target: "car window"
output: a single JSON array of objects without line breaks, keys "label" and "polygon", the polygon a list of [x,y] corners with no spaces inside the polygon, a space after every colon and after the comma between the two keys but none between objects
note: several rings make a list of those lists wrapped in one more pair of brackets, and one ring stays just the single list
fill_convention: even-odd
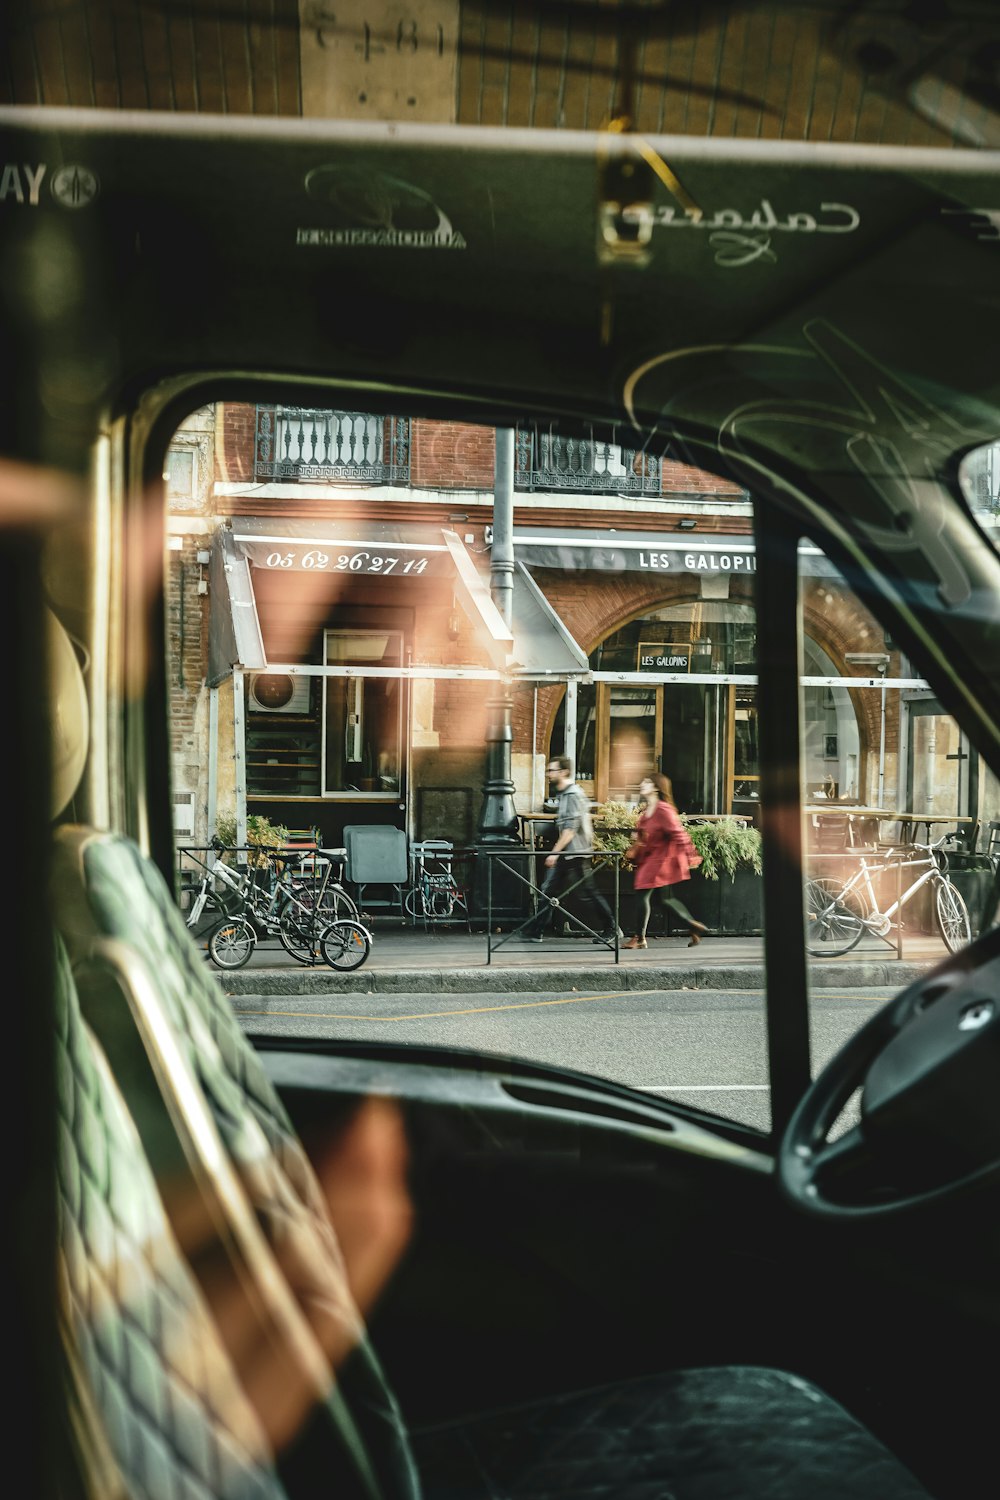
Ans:
[{"label": "car window", "polygon": [[[566,428],[529,419],[511,431],[412,416],[221,401],[193,412],[176,432],[166,453],[174,831],[183,905],[190,912],[218,835],[238,869],[250,840],[350,850],[342,883],[372,935],[371,972],[409,962],[451,971],[445,990],[370,997],[361,1016],[331,1001],[315,1017],[315,1034],[458,1045],[567,1066],[768,1128],[756,682],[758,670],[752,502],[742,486],[676,461],[623,429]],[[513,459],[510,632],[489,596],[498,551],[497,458],[506,440]],[[295,973],[310,944],[291,950],[265,916],[246,974]],[[652,865],[635,856],[640,814],[654,810],[640,788],[656,776],[669,776],[673,825],[650,836]],[[550,913],[544,889],[552,847],[571,823],[564,891]],[[369,867],[377,838],[400,836],[402,867]],[[213,903],[195,925],[204,943],[219,912]],[[702,935],[715,952],[707,978],[698,971]],[[559,759],[566,758],[577,805],[560,785]],[[272,1005],[269,1025],[296,1024]],[[484,967],[498,980],[482,994]]]},{"label": "car window", "polygon": [[[257,842],[348,851],[331,915],[358,915],[372,936],[371,973],[434,962],[457,976],[458,1000],[419,990],[369,998],[364,1016],[330,999],[307,1018],[271,1003],[267,1022],[337,1038],[381,1038],[469,1047],[573,1067],[765,1129],[769,1126],[757,686],[775,647],[757,628],[757,541],[751,492],[619,429],[573,428],[527,420],[512,431],[403,414],[222,401],[195,410],[174,434],[167,455],[174,832],[183,903],[190,909],[219,836],[237,869]],[[817,1065],[884,999],[900,976],[965,944],[978,931],[992,884],[993,825],[1000,823],[997,778],[903,648],[820,545],[799,540],[804,908]],[[641,874],[640,816],[654,810],[648,779],[663,774],[689,843],[684,861]],[[569,845],[595,851],[545,925],[547,861],[567,816],[559,757],[583,804]],[[260,986],[323,956],[309,941],[289,945],[270,913],[244,960]],[[497,462],[506,441],[512,458],[511,629],[497,610]],[[375,866],[365,841],[399,836],[398,866]],[[220,911],[210,904],[194,928],[205,942]],[[611,912],[622,930],[616,956]],[[497,982],[483,995],[484,966]]]}]

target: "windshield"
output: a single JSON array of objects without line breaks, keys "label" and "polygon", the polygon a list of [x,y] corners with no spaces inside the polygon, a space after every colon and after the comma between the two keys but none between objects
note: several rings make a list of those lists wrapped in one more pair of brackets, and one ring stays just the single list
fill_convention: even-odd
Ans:
[{"label": "windshield", "polygon": [[[570,1067],[767,1130],[770,1120],[766,1035],[758,686],[779,646],[758,624],[758,540],[753,491],[618,430],[524,421],[511,430],[417,416],[260,402],[216,402],[196,410],[174,433],[166,458],[171,701],[174,723],[190,726],[173,756],[175,853],[182,905],[247,1026],[277,1035],[471,1049]],[[804,535],[797,546],[805,913],[816,1063],[836,1049],[892,992],[894,964],[907,974],[968,943],[980,928],[992,888],[992,826],[1000,821],[998,777],[897,639],[821,547]],[[319,928],[352,917],[364,924],[372,949],[348,981],[346,958],[328,994],[282,998],[303,967],[328,966]],[[230,868],[253,867],[259,931],[251,949],[215,938],[225,897],[218,875],[205,887],[219,837]],[[305,911],[281,919],[279,883],[298,860]],[[685,842],[677,859],[659,829],[668,810]]]}]

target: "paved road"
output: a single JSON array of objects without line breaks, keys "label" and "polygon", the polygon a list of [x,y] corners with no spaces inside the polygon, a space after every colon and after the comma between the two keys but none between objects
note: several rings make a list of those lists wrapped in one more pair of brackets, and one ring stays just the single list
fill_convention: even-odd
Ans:
[{"label": "paved road", "polygon": [[[668,990],[609,994],[597,990],[492,996],[482,994],[435,996],[429,994],[266,996],[232,997],[233,1007],[246,1032],[282,1036],[383,1040],[463,1047],[568,1066],[616,1080],[645,1091],[678,1099],[764,1129],[769,1123],[763,993],[759,991]],[[814,991],[811,1006],[814,1064],[819,1067],[895,990],[891,988]]]}]

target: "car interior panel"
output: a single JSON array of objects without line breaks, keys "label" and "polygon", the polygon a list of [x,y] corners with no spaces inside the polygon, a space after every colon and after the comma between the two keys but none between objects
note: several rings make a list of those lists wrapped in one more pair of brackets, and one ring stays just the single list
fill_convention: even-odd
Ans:
[{"label": "car interior panel", "polygon": [[[1000,440],[996,350],[1000,23],[989,5],[559,3],[328,7],[70,3],[52,13],[25,0],[0,25],[9,55],[0,88],[0,616],[11,685],[2,761],[8,790],[7,1225],[11,1470],[38,1500],[312,1500],[980,1500],[995,1489],[1000,991],[999,874],[992,863],[993,921],[859,1017],[848,1043],[826,1052],[802,881],[809,860],[891,850],[870,807],[823,809],[824,783],[804,770],[802,553],[852,595],[882,641],[912,660],[918,711],[951,716],[962,736],[939,751],[1000,779],[1000,547],[960,475],[967,457]],[[767,1126],[721,1115],[665,1065],[663,1089],[494,1047],[277,1027],[265,1006],[236,1008],[178,905],[173,758],[186,730],[171,720],[175,627],[167,581],[167,449],[193,411],[223,402],[503,429],[532,425],[578,445],[622,426],[636,450],[715,476],[745,497],[759,661],[754,663],[764,920],[760,1047]],[[309,114],[310,58],[325,52],[375,99],[374,26],[394,67],[434,28],[406,119]],[[364,875],[404,921],[406,837],[377,821],[399,794],[399,763],[364,764],[361,697],[344,700],[354,790],[377,800],[345,812],[347,831],[394,855]],[[402,592],[367,628],[385,719],[404,714],[380,651],[404,653]],[[993,833],[985,802],[954,839],[971,861]],[[208,595],[250,561],[199,550]],[[272,588],[278,612],[311,598],[305,569]],[[282,494],[250,472],[240,478],[278,525]],[[694,581],[691,594],[714,630],[721,595]],[[680,998],[678,1031],[693,1030],[701,980]],[[447,121],[421,110],[442,86],[459,101]],[[386,489],[387,528],[418,508]],[[542,495],[543,519],[568,529],[568,506]]]}]

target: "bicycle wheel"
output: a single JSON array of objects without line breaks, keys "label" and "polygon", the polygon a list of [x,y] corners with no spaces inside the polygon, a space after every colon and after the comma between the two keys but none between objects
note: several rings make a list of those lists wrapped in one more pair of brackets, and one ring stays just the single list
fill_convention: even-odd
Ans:
[{"label": "bicycle wheel", "polygon": [[319,938],[322,932],[332,921],[358,919],[358,911],[352,899],[341,889],[326,891],[313,918],[313,894],[308,891],[298,891],[287,902],[279,917],[278,932],[279,940],[287,952],[298,961],[307,965],[313,964],[320,955]]},{"label": "bicycle wheel", "polygon": [[370,951],[372,939],[366,928],[355,920],[342,920],[331,923],[324,930],[320,939],[320,946],[324,960],[330,967],[342,971],[354,970],[366,961]]},{"label": "bicycle wheel", "polygon": [[437,886],[431,891],[430,914],[436,918],[446,918],[452,915],[455,903],[455,893],[450,886]]},{"label": "bicycle wheel", "polygon": [[856,947],[865,929],[860,903],[851,897],[841,899],[841,886],[839,881],[821,878],[808,881],[805,888],[806,932],[806,950],[813,956],[839,956]]},{"label": "bicycle wheel", "polygon": [[212,930],[208,942],[208,950],[213,962],[220,968],[234,970],[246,964],[256,945],[256,934],[253,927],[245,918],[238,917],[233,919],[226,918]]},{"label": "bicycle wheel", "polygon": [[966,903],[956,888],[945,878],[936,883],[935,902],[937,919],[943,939],[950,952],[954,953],[971,942],[971,925]]},{"label": "bicycle wheel", "polygon": [[404,906],[408,915],[414,919],[424,915],[422,896],[422,889],[418,887],[413,887],[405,893]]}]

